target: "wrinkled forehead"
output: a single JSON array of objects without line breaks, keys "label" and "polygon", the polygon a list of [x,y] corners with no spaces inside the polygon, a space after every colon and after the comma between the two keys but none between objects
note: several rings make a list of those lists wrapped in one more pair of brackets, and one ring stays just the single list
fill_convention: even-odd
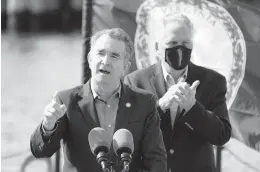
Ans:
[{"label": "wrinkled forehead", "polygon": [[162,37],[161,41],[164,43],[166,43],[170,41],[177,41],[175,42],[184,41],[192,41],[192,36],[193,34],[191,29],[185,25],[182,25],[174,23],[167,23],[162,29]]},{"label": "wrinkled forehead", "polygon": [[122,54],[125,52],[125,45],[123,41],[119,40],[108,35],[103,35],[99,37],[94,43],[91,48],[96,51],[100,50],[104,50],[110,52],[114,52]]}]

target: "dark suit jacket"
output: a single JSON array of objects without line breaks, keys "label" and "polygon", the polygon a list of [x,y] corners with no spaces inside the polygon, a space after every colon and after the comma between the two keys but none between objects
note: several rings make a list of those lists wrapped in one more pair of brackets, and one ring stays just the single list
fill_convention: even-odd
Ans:
[{"label": "dark suit jacket", "polygon": [[[216,172],[214,161],[213,145],[223,145],[230,139],[231,133],[231,126],[229,120],[225,99],[226,89],[226,81],[224,77],[216,72],[190,63],[189,65],[188,74],[186,82],[191,85],[195,80],[199,80],[200,84],[197,89],[196,96],[196,104],[183,117],[183,113],[176,117],[175,127],[172,130],[170,119],[170,111],[168,110],[164,114],[158,106],[158,109],[161,119],[161,129],[163,133],[165,146],[166,148],[168,158],[167,162],[172,172]],[[166,93],[166,87],[160,62],[145,69],[133,72],[125,77],[125,83],[147,90],[157,95],[158,100]]]},{"label": "dark suit jacket", "polygon": [[[66,105],[67,111],[65,115],[57,121],[55,131],[48,139],[44,135],[41,129],[41,125],[38,126],[31,138],[31,151],[36,158],[49,157],[53,155],[60,147],[60,140],[63,139],[64,157],[64,170],[83,172],[101,172],[102,170],[96,161],[96,157],[91,152],[88,141],[88,133],[95,127],[100,127],[95,108],[93,96],[90,87],[90,81],[86,84],[69,90],[62,91],[58,93],[61,102]],[[133,134],[134,142],[134,152],[132,155],[132,161],[130,167],[130,172],[142,171],[157,172],[166,172],[166,154],[162,134],[160,128],[160,118],[156,108],[156,99],[153,95],[140,89],[130,87],[122,84],[121,96],[119,102],[115,128],[115,131],[122,128],[126,128]],[[116,161],[116,156],[112,151],[109,156],[112,158],[112,161]],[[114,167],[119,171],[123,170],[118,163],[115,163]],[[131,107],[125,105],[126,103],[131,104]]]}]

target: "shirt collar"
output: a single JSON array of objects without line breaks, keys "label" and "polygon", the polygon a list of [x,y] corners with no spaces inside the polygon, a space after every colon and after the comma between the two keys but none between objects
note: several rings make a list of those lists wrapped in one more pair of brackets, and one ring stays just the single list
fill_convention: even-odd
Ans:
[{"label": "shirt collar", "polygon": [[[166,78],[170,78],[169,77],[173,79],[173,77],[168,73],[164,67],[163,63],[161,61],[162,70],[164,79],[167,84],[168,79]],[[180,78],[184,78],[185,81],[187,78],[188,70],[188,66],[187,66],[185,71],[184,72],[178,79],[179,81]]]},{"label": "shirt collar", "polygon": [[[112,97],[120,98],[121,94],[121,86],[122,88],[121,84],[121,82],[119,86],[116,90],[111,96]],[[93,96],[94,99],[99,98],[101,97],[98,95],[98,94],[93,88],[92,83],[91,85],[91,89]]]}]

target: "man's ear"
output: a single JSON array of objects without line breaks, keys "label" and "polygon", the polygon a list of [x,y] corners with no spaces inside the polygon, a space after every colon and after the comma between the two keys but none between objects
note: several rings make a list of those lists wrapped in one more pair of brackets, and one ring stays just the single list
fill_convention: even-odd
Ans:
[{"label": "man's ear", "polygon": [[159,43],[157,41],[155,44],[155,49],[156,51],[155,52],[157,56],[161,56],[161,48]]},{"label": "man's ear", "polygon": [[122,76],[126,76],[124,75],[128,74],[128,69],[130,68],[131,64],[130,60],[129,62],[128,60],[126,63],[125,61],[124,69],[122,73]]},{"label": "man's ear", "polygon": [[91,62],[90,53],[90,51],[87,56],[87,59],[89,63]]},{"label": "man's ear", "polygon": [[131,65],[131,64],[130,60],[126,62],[124,69],[124,71],[128,70]]},{"label": "man's ear", "polygon": [[92,66],[92,64],[91,66],[92,62],[92,59],[90,53],[90,51],[87,56],[88,63],[90,70]]}]

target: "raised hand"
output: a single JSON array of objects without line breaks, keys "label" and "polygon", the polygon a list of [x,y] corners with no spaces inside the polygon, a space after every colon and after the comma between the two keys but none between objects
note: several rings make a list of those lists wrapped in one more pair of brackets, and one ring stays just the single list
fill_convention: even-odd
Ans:
[{"label": "raised hand", "polygon": [[51,102],[46,106],[44,110],[43,123],[42,122],[44,129],[45,129],[49,131],[53,129],[58,119],[59,119],[66,113],[67,109],[65,105],[60,103],[57,96],[57,92],[54,93],[56,94],[54,94]]}]

